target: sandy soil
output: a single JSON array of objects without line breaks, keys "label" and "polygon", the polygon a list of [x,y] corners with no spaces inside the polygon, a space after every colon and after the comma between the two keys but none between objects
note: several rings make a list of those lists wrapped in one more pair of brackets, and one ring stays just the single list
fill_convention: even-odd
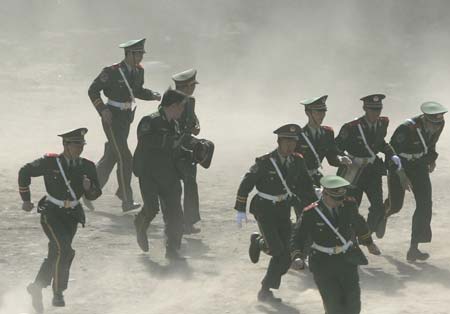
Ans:
[{"label": "sandy soil", "polygon": [[[222,313],[323,313],[321,300],[310,273],[290,271],[284,278],[278,294],[285,300],[279,307],[258,303],[255,296],[269,259],[264,256],[256,266],[250,263],[247,254],[249,235],[258,228],[252,222],[238,230],[234,223],[234,198],[241,177],[256,157],[272,149],[276,143],[271,131],[286,122],[304,123],[305,119],[298,105],[298,100],[326,93],[330,94],[327,123],[338,129],[340,125],[361,113],[359,97],[376,92],[388,93],[384,114],[391,116],[390,132],[405,119],[416,114],[422,101],[436,98],[449,106],[447,50],[450,46],[445,31],[450,23],[443,13],[448,6],[436,0],[435,6],[408,6],[405,1],[379,8],[350,1],[342,9],[327,1],[324,7],[310,7],[304,2],[291,12],[288,6],[275,9],[265,0],[255,11],[236,2],[208,4],[200,15],[198,0],[189,7],[176,0],[161,4],[134,1],[128,8],[118,5],[95,23],[92,19],[105,1],[99,1],[91,11],[84,8],[85,2],[55,1],[43,7],[33,0],[32,10],[26,13],[28,22],[14,28],[14,19],[4,11],[0,12],[6,25],[0,45],[3,71],[0,75],[0,109],[0,314],[33,313],[24,287],[33,279],[46,252],[47,240],[40,227],[38,213],[23,213],[17,187],[17,171],[21,165],[48,152],[60,152],[61,146],[57,133],[80,126],[89,128],[84,156],[96,162],[102,154],[104,138],[99,119],[87,97],[87,85],[103,66],[121,60],[120,50],[111,50],[119,42],[135,36],[136,30],[153,38],[152,53],[145,58],[146,84],[161,92],[170,84],[170,73],[193,66],[198,67],[200,84],[196,94],[203,137],[213,140],[217,148],[213,167],[199,172],[202,221],[200,235],[184,237],[182,250],[187,262],[170,264],[164,259],[162,219],[159,215],[148,231],[152,247],[148,254],[141,253],[136,243],[131,214],[123,215],[114,194],[116,183],[114,176],[105,188],[104,195],[96,204],[97,211],[87,214],[87,228],[80,228],[74,243],[77,252],[66,297],[67,307],[62,309],[51,308],[51,290],[44,292],[46,313],[126,314],[183,313],[217,314]],[[412,196],[408,194],[403,212],[390,219],[385,239],[377,242],[384,254],[380,257],[369,256],[370,264],[360,270],[364,314],[450,314],[450,250],[448,246],[450,163],[449,133],[445,129],[438,147],[440,154],[436,171],[432,176],[434,199],[433,242],[422,247],[433,256],[426,263],[408,264],[405,259],[414,204]],[[143,32],[145,12],[152,4],[165,13],[148,19],[152,30]],[[172,8],[187,28],[176,28],[164,17]],[[156,103],[140,102],[136,120],[156,109]],[[41,179],[32,182],[32,197],[35,202],[45,193]],[[336,14],[329,19],[336,27],[313,26],[309,23],[322,19],[331,10]],[[124,19],[137,22],[122,28],[114,23],[126,8],[132,13]],[[26,3],[8,1],[12,14],[18,14]],[[136,144],[134,123],[129,142],[132,149]],[[132,179],[136,198],[140,200],[137,181]],[[360,211],[367,214],[367,204],[365,200]],[[303,19],[294,19],[298,11]],[[436,44],[437,50],[425,49]],[[355,16],[354,25],[348,19]]]}]

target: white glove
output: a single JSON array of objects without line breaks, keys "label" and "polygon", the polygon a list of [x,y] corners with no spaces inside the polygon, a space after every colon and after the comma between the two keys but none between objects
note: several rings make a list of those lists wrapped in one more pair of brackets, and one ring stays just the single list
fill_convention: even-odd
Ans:
[{"label": "white glove", "polygon": [[350,165],[352,164],[352,160],[347,156],[338,156],[338,159],[341,164],[346,165]]},{"label": "white glove", "polygon": [[391,158],[391,159],[397,167],[397,171],[398,170],[402,169],[402,166],[401,161],[398,155],[393,155]]},{"label": "white glove", "polygon": [[238,211],[236,217],[236,221],[238,228],[242,228],[242,224],[244,220],[246,224],[248,221],[247,216],[245,212],[242,212]]}]

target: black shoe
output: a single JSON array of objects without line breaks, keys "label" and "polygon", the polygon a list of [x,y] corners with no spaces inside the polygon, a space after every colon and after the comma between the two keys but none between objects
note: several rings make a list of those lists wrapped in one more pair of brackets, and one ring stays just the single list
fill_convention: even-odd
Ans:
[{"label": "black shoe", "polygon": [[52,301],[52,305],[56,307],[64,307],[65,305],[64,297],[62,293],[62,292],[60,293],[54,293]]},{"label": "black shoe", "polygon": [[83,204],[91,211],[95,211],[95,207],[92,201],[88,200],[87,198],[83,197]]},{"label": "black shoe", "polygon": [[261,289],[258,293],[257,297],[259,301],[263,302],[274,303],[278,303],[282,302],[282,299],[274,296],[272,291],[268,289],[261,288]]},{"label": "black shoe", "polygon": [[194,225],[184,225],[184,228],[183,233],[186,234],[197,234],[201,232],[201,229],[199,228],[194,227]]},{"label": "black shoe", "polygon": [[134,223],[136,231],[137,242],[142,251],[147,252],[149,251],[149,246],[147,234],[147,229],[149,225],[150,224],[143,219],[145,218],[142,218],[138,215],[136,215],[134,219]]},{"label": "black shoe", "polygon": [[261,249],[260,250],[259,239],[259,234],[257,233],[253,233],[250,238],[249,255],[251,261],[256,264],[259,260]]},{"label": "black shoe", "polygon": [[27,286],[27,292],[31,295],[32,299],[32,305],[37,314],[43,313],[44,307],[43,308],[42,292],[42,288],[37,285],[38,284],[32,283]]},{"label": "black shoe", "polygon": [[383,218],[379,223],[377,226],[375,233],[378,239],[382,239],[384,236],[386,231],[387,219],[388,218]]},{"label": "black shoe", "polygon": [[176,261],[176,260],[180,261],[185,260],[185,258],[179,255],[178,251],[176,249],[166,248],[166,250],[165,257],[170,260]]},{"label": "black shoe", "polygon": [[128,212],[137,209],[141,207],[141,204],[134,202],[130,202],[128,203],[122,203],[122,208],[123,212]]},{"label": "black shoe", "polygon": [[414,248],[410,248],[407,253],[407,260],[410,262],[415,262],[416,260],[423,261],[427,260],[430,256],[428,253],[424,253],[419,250],[420,249]]}]

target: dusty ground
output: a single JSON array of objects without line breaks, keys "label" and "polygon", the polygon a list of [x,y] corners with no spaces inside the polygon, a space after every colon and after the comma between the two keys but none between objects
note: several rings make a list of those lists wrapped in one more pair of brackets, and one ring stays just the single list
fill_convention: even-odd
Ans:
[{"label": "dusty ground", "polygon": [[[445,2],[434,2],[435,8],[417,1],[417,9],[403,1],[388,7],[359,6],[352,0],[343,7],[336,7],[329,1],[323,8],[311,7],[305,2],[290,13],[289,6],[275,10],[265,1],[258,9],[244,8],[237,2],[209,4],[201,16],[197,0],[190,7],[176,1],[153,4],[163,13],[148,18],[139,10],[148,7],[137,0],[126,8],[118,6],[106,15],[95,14],[105,2],[99,1],[89,10],[82,6],[85,2],[50,1],[42,8],[37,0],[26,13],[27,19],[16,26],[13,18],[27,2],[9,2],[9,10],[0,11],[5,24],[0,43],[3,63],[1,75],[0,157],[0,314],[32,313],[25,287],[34,277],[46,251],[47,240],[40,228],[38,213],[23,213],[17,189],[17,171],[21,165],[48,152],[60,152],[61,146],[57,133],[80,126],[89,128],[84,156],[95,161],[101,156],[104,139],[99,120],[87,97],[87,86],[102,66],[121,60],[121,51],[108,48],[141,34],[152,38],[152,52],[145,58],[146,84],[161,92],[170,84],[170,73],[193,66],[198,67],[200,84],[196,93],[203,136],[214,141],[217,148],[213,167],[199,172],[202,219],[200,235],[184,237],[182,251],[187,258],[185,263],[170,264],[164,259],[162,219],[159,215],[149,230],[151,248],[148,254],[141,253],[135,242],[132,215],[123,215],[114,195],[116,180],[110,180],[94,213],[87,213],[87,228],[80,228],[74,243],[77,252],[66,297],[67,307],[62,309],[51,308],[51,290],[45,292],[46,313],[126,314],[181,313],[299,313],[306,314],[323,313],[322,304],[309,272],[288,272],[278,293],[285,302],[277,307],[257,303],[256,294],[268,261],[266,256],[255,266],[248,260],[247,249],[249,234],[257,229],[253,222],[238,230],[234,223],[234,197],[241,177],[256,156],[271,150],[276,142],[271,130],[286,122],[305,123],[304,115],[297,104],[300,99],[330,93],[327,123],[338,129],[341,124],[360,114],[359,96],[382,91],[387,94],[385,113],[391,117],[390,133],[404,119],[416,114],[421,101],[436,99],[449,106],[447,49],[450,45],[445,37],[448,21]],[[432,174],[434,199],[433,242],[422,247],[433,256],[427,263],[409,264],[405,259],[414,204],[412,196],[408,194],[404,210],[390,221],[385,239],[377,242],[384,253],[381,257],[369,257],[370,264],[360,270],[364,314],[450,313],[450,250],[448,245],[450,165],[449,132],[445,130],[437,147],[440,154],[437,171]],[[35,203],[44,193],[42,181],[36,178],[32,184],[32,196]],[[164,18],[172,8],[185,27],[181,31]],[[157,104],[140,102],[136,119],[153,111]],[[128,23],[137,16],[136,22],[123,28],[113,23],[125,10]],[[319,20],[331,10],[336,14],[328,18],[335,28],[311,23]],[[135,122],[130,137],[130,147],[135,147]],[[136,198],[140,199],[137,181],[132,179]],[[360,211],[366,213],[368,204],[364,202]],[[150,31],[142,29],[149,22]],[[301,15],[297,22],[295,12]]]}]

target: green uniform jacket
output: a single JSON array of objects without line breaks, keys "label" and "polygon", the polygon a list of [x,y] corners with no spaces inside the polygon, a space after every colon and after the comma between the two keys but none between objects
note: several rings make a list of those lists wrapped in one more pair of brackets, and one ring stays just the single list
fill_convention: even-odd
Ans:
[{"label": "green uniform jacket", "polygon": [[[318,140],[313,138],[309,126],[304,126],[302,132],[307,136],[314,148],[319,158],[321,163],[326,156],[329,165],[337,167],[341,165],[338,159],[338,150],[335,143],[334,132],[332,128],[328,126],[320,126],[320,136]],[[304,157],[306,165],[308,170],[312,170],[320,168],[320,165],[317,159],[310,146],[305,139],[302,134],[300,134],[298,143],[296,151],[301,153]]]},{"label": "green uniform jacket", "polygon": [[124,61],[121,62],[104,68],[101,72],[95,79],[90,86],[88,92],[89,97],[94,106],[99,113],[106,108],[106,106],[101,97],[101,91],[103,90],[104,95],[110,99],[119,102],[131,102],[131,96],[127,86],[119,70],[121,68],[132,90],[135,97],[144,100],[155,100],[156,93],[143,87],[144,81],[144,68],[140,65],[136,68],[135,73],[129,71]]},{"label": "green uniform jacket", "polygon": [[[356,202],[353,198],[347,198],[342,206],[338,208],[338,215],[337,222],[333,219],[329,210],[321,201],[313,203],[304,209],[302,217],[295,226],[291,241],[292,259],[303,256],[305,248],[310,238],[317,244],[326,247],[334,247],[343,245],[337,236],[326,223],[314,208],[317,207],[338,230],[341,235],[348,241],[353,239],[357,234],[359,243],[366,245],[373,242],[370,235],[370,231],[367,225],[360,223],[361,217],[358,212],[358,206]],[[324,253],[317,253],[325,255]]]},{"label": "green uniform jacket", "polygon": [[[245,175],[239,186],[235,207],[237,211],[246,212],[247,199],[250,192],[255,188],[261,192],[272,195],[282,195],[287,193],[273,165],[270,160],[271,157],[274,158],[281,170],[277,149],[272,152],[255,159],[255,163]],[[301,200],[301,205],[297,200],[293,199],[292,205],[298,207],[316,200],[316,196],[314,192],[313,184],[311,178],[308,174],[302,154],[295,153],[290,157],[291,159],[287,167],[287,172],[284,176],[288,186],[294,194],[296,194]],[[252,200],[250,207],[250,212],[255,214],[258,210],[262,210],[273,207],[273,202],[262,198],[256,194]]]},{"label": "green uniform jacket", "polygon": [[[69,168],[66,160],[62,154],[56,154],[50,153],[45,156],[23,166],[19,171],[18,181],[20,194],[23,201],[30,201],[31,195],[29,187],[32,177],[44,176],[44,180],[47,193],[51,196],[59,200],[73,200],[72,196],[67,187],[59,169],[56,159],[60,158],[63,169],[78,200],[83,196],[90,200],[96,200],[102,193],[98,180],[95,165],[92,161],[84,158],[77,159],[75,166]],[[88,191],[84,191],[82,183],[85,174],[91,181],[91,187]]]},{"label": "green uniform jacket", "polygon": [[420,158],[424,160],[429,164],[434,162],[438,158],[438,154],[436,151],[436,144],[442,132],[444,125],[437,131],[432,134],[426,133],[423,124],[423,114],[406,121],[397,128],[389,141],[401,158],[401,153],[412,154],[417,154],[424,153],[425,150],[417,131],[419,129],[423,136],[427,149],[427,154]]}]

